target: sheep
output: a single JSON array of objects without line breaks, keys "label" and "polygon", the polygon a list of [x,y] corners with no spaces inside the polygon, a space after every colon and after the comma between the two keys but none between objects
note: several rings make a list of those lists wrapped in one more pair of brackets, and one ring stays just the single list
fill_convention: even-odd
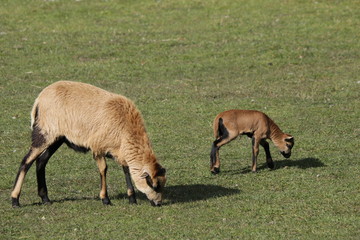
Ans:
[{"label": "sheep", "polygon": [[166,181],[165,170],[158,162],[152,149],[141,114],[132,101],[123,96],[115,94],[85,83],[66,81],[58,81],[43,89],[35,101],[31,113],[32,141],[30,149],[21,162],[11,194],[13,207],[20,207],[19,198],[25,175],[35,160],[38,189],[38,194],[44,204],[51,203],[48,197],[45,175],[45,168],[49,159],[63,143],[77,151],[86,152],[91,151],[99,169],[101,178],[101,185],[100,198],[104,205],[112,205],[108,196],[106,182],[106,174],[107,170],[106,157],[116,160],[123,168],[127,186],[127,193],[130,203],[137,204],[132,178],[137,189],[145,194],[153,206],[160,206],[162,202],[162,192]]},{"label": "sheep", "polygon": [[215,140],[212,145],[210,156],[210,171],[214,174],[218,174],[220,171],[220,166],[219,151],[220,147],[233,140],[240,135],[246,135],[252,139],[252,172],[256,172],[257,166],[257,158],[259,151],[259,144],[265,149],[267,165],[271,170],[275,167],[269,149],[269,144],[265,139],[270,139],[285,158],[289,158],[291,155],[291,150],[294,145],[294,139],[291,135],[283,133],[277,125],[267,115],[262,112],[254,110],[230,110],[219,113],[215,118],[213,122],[213,128]]}]

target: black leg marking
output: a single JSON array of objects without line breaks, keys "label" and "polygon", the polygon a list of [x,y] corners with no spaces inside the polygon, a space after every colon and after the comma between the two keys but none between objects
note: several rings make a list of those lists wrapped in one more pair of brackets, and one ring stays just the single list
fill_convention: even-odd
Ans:
[{"label": "black leg marking", "polygon": [[46,141],[45,136],[41,133],[41,129],[35,124],[34,123],[32,134],[32,147],[36,148],[39,147],[43,146],[43,145]]},{"label": "black leg marking", "polygon": [[217,140],[215,140],[212,145],[210,156],[210,165],[213,166],[215,164],[216,160],[216,152],[220,149],[216,146],[221,140],[219,139]]},{"label": "black leg marking", "polygon": [[50,199],[48,197],[48,193],[46,183],[46,175],[45,171],[46,165],[48,161],[51,157],[62,144],[63,143],[63,139],[59,139],[47,148],[39,157],[36,161],[36,170],[38,189],[38,194],[41,198],[43,203],[45,204],[50,203]]},{"label": "black leg marking", "polygon": [[87,153],[90,149],[82,146],[77,145],[69,141],[68,139],[64,138],[64,141],[68,147],[76,151],[77,152]]},{"label": "black leg marking", "polygon": [[210,156],[210,163],[211,173],[214,174],[214,175],[219,173],[220,171],[220,167],[213,167],[216,163],[217,158],[220,147],[217,147],[217,144],[223,140],[221,137],[213,142],[211,151]]},{"label": "black leg marking", "polygon": [[[210,166],[212,174],[217,174],[220,172],[220,168],[219,151],[220,147],[228,142],[229,141],[227,141],[220,146],[218,146],[218,144],[225,140],[229,138],[229,133],[227,129],[223,123],[223,119],[221,118],[219,118],[218,127],[218,131],[217,136],[218,134],[218,139],[215,140],[212,145],[210,156]],[[213,166],[217,164],[218,164],[218,168]]]},{"label": "black leg marking", "polygon": [[270,151],[269,144],[266,140],[262,140],[260,143],[261,145],[264,149],[266,154],[266,158],[267,164],[270,169],[274,169],[274,163],[271,156]]},{"label": "black leg marking", "polygon": [[127,192],[129,199],[129,203],[132,204],[137,204],[135,192],[134,187],[131,180],[131,176],[130,174],[129,167],[127,166],[123,166],[123,169],[125,176],[128,192]]}]

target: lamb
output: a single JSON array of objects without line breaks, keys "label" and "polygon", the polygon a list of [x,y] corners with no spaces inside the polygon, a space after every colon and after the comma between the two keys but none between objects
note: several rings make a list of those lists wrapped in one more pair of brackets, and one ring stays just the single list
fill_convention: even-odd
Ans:
[{"label": "lamb", "polygon": [[123,168],[127,186],[127,193],[130,203],[136,203],[135,191],[131,178],[133,180],[137,189],[145,194],[153,206],[160,206],[163,198],[162,194],[166,181],[165,170],[158,162],[152,149],[141,114],[132,101],[127,98],[84,83],[68,81],[60,81],[50,85],[43,90],[36,99],[31,112],[32,142],[30,149],[21,162],[15,181],[11,195],[13,207],[20,207],[19,198],[25,175],[35,160],[38,189],[38,194],[44,204],[51,203],[48,197],[45,175],[45,168],[49,159],[63,143],[77,151],[86,152],[91,151],[99,169],[101,178],[101,186],[100,197],[104,205],[111,205],[107,192],[106,179],[107,168],[106,157],[116,160]]},{"label": "lamb", "polygon": [[240,135],[246,135],[252,139],[252,171],[256,173],[257,167],[257,158],[259,151],[259,144],[265,149],[267,164],[269,168],[273,169],[274,165],[269,148],[269,144],[265,139],[270,139],[285,158],[289,158],[291,155],[291,150],[294,145],[294,139],[291,135],[283,133],[277,125],[265,114],[261,112],[253,110],[236,110],[230,110],[219,113],[215,118],[213,124],[214,135],[216,139],[213,143],[210,155],[210,171],[214,174],[220,173],[220,166],[219,151],[220,147],[233,140]]}]

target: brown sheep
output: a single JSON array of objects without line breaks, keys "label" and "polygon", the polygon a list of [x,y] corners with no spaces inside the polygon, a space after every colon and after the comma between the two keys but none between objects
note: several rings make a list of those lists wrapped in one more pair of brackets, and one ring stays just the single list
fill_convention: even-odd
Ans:
[{"label": "brown sheep", "polygon": [[219,151],[220,147],[233,140],[240,135],[246,135],[252,139],[252,171],[256,173],[257,165],[257,158],[259,151],[259,144],[264,148],[266,155],[266,160],[269,168],[274,169],[274,164],[270,152],[268,143],[265,139],[270,139],[285,158],[289,158],[291,155],[291,150],[294,145],[294,139],[291,135],[283,133],[277,125],[265,114],[261,112],[253,110],[228,110],[217,115],[214,120],[213,125],[214,135],[216,139],[213,143],[210,156],[210,169],[213,174],[216,174],[220,172],[220,166]]},{"label": "brown sheep", "polygon": [[106,156],[115,159],[123,168],[125,175],[128,190],[127,192],[130,203],[136,203],[134,188],[131,179],[133,180],[137,189],[144,193],[153,205],[160,206],[162,202],[162,191],[166,181],[165,170],[157,161],[146,132],[142,116],[132,101],[123,96],[111,93],[91,85],[79,82],[59,81],[45,88],[36,99],[31,113],[32,143],[29,151],[23,159],[19,168],[11,195],[13,207],[19,207],[19,198],[25,175],[32,164],[36,159],[36,171],[38,187],[38,193],[44,203],[50,203],[48,196],[45,177],[45,168],[49,159],[60,146],[64,143],[75,150],[84,152],[91,151],[99,169],[101,178],[101,185],[100,198],[105,205],[111,204],[107,193],[106,178],[107,167]]}]

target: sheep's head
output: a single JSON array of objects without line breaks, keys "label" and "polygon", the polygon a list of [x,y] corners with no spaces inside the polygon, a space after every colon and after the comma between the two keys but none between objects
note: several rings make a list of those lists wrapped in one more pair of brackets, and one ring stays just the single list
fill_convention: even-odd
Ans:
[{"label": "sheep's head", "polygon": [[153,206],[161,206],[163,197],[163,191],[166,181],[166,172],[165,168],[163,168],[158,164],[156,164],[155,170],[151,171],[150,172],[149,168],[144,168],[142,173],[140,176],[140,178],[137,183],[137,187],[141,192],[145,193],[147,197],[150,201]]}]

